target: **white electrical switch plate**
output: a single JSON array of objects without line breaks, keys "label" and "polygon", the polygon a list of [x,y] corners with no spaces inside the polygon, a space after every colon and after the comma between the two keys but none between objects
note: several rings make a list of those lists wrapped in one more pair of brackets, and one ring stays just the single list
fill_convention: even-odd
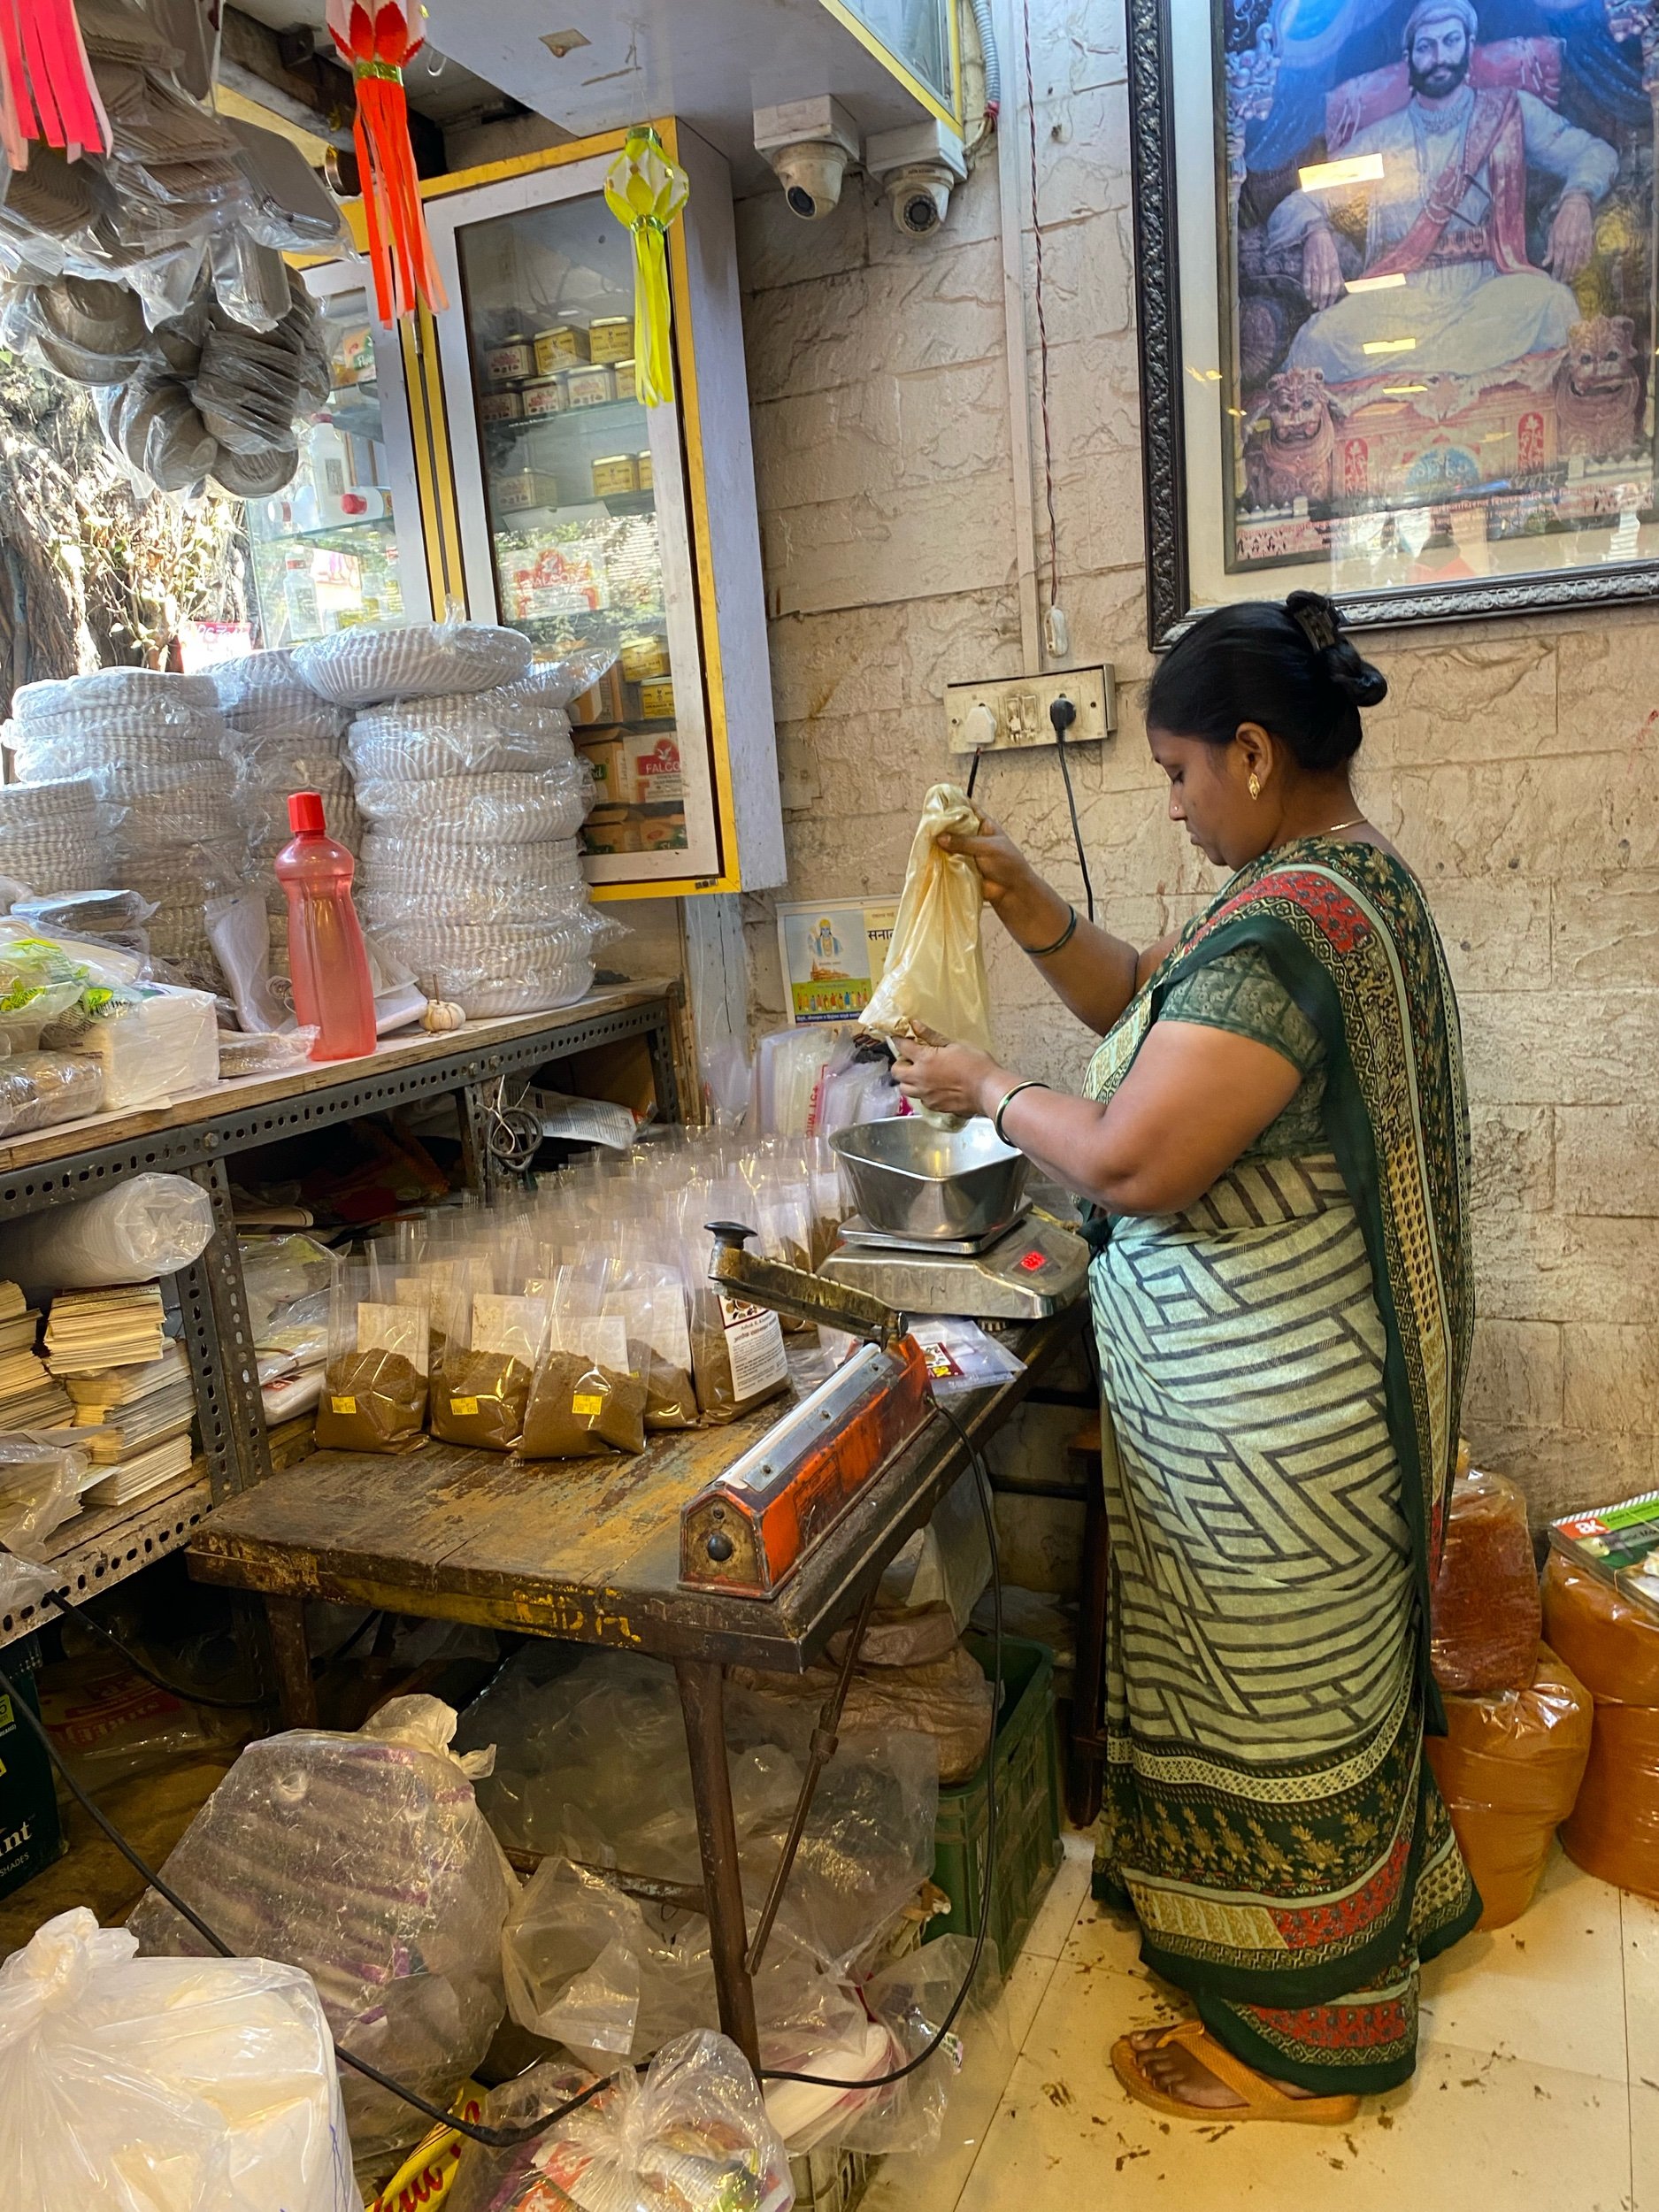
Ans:
[{"label": "white electrical switch plate", "polygon": [[1116,729],[1114,672],[1110,664],[1050,672],[1041,676],[948,685],[946,701],[949,741],[952,751],[961,753],[1054,744],[1056,736],[1049,715],[1050,703],[1064,693],[1076,708],[1076,718],[1065,732],[1067,744],[1101,741]]}]

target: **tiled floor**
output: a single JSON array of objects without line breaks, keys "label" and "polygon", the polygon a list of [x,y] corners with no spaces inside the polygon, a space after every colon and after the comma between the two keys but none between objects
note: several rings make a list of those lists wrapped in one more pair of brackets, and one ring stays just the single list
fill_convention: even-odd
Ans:
[{"label": "tiled floor", "polygon": [[1069,1835],[1066,1859],[1002,2001],[995,2028],[976,2037],[947,2118],[945,2142],[931,2158],[888,2159],[864,2201],[868,2212],[1073,2212],[1103,2200],[1117,2212],[1228,2212],[1240,2204],[1358,2212],[1659,2212],[1659,1909],[1590,1879],[1557,1855],[1531,1910],[1509,1930],[1471,1938],[1425,1973],[1422,2062],[1409,2088],[1367,2104],[1352,2131],[1168,2123],[1125,2098],[1110,2067],[1110,2045],[1124,2031],[1176,2016],[1173,1997],[1141,1968],[1128,1924],[1099,1912],[1087,1897],[1087,1844]]}]

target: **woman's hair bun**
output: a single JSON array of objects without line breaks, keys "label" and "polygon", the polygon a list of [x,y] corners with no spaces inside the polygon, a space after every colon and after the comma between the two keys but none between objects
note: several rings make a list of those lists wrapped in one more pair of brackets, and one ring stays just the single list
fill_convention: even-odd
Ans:
[{"label": "woman's hair bun", "polygon": [[1343,634],[1340,614],[1333,602],[1324,595],[1306,590],[1291,593],[1286,602],[1286,611],[1302,632],[1332,686],[1356,708],[1365,709],[1379,705],[1387,695],[1387,680],[1380,671],[1363,658],[1352,642]]}]

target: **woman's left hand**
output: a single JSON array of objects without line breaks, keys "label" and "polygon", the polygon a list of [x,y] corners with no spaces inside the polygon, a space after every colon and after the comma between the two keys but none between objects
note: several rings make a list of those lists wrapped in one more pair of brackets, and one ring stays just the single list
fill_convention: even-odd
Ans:
[{"label": "woman's left hand", "polygon": [[995,1071],[996,1064],[989,1054],[971,1046],[946,1041],[926,1031],[912,1040],[895,1041],[895,1076],[903,1094],[914,1102],[936,1111],[965,1116],[984,1113],[983,1099],[987,1079]]}]

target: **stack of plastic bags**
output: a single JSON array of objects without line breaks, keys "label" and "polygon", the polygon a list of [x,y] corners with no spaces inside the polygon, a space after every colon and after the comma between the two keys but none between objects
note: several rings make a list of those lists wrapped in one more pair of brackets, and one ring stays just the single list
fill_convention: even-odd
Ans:
[{"label": "stack of plastic bags", "polygon": [[273,873],[273,859],[292,837],[288,814],[288,798],[297,790],[314,790],[323,797],[327,833],[355,854],[361,849],[363,824],[356,805],[344,750],[345,715],[319,695],[297,672],[291,651],[280,648],[219,664],[210,671],[225,724],[224,750],[234,772],[235,809],[245,841],[246,880],[263,888],[271,921],[272,949],[277,970],[286,972],[287,902]]},{"label": "stack of plastic bags", "polygon": [[1659,1899],[1659,1618],[1590,1570],[1552,1550],[1542,1580],[1545,1624],[1549,1641],[1575,1671],[1594,1700],[1594,1723],[1588,1762],[1575,1807],[1562,1831],[1563,1846],[1574,1862],[1594,1876],[1650,1898]]},{"label": "stack of plastic bags", "polygon": [[187,490],[211,474],[227,492],[249,497],[274,493],[291,479],[298,462],[293,423],[326,398],[327,366],[318,312],[283,255],[350,249],[339,211],[296,147],[273,131],[219,116],[210,104],[214,53],[204,10],[180,4],[159,11],[83,0],[78,21],[111,128],[110,153],[65,156],[37,141],[25,169],[9,175],[0,212],[0,268],[6,273],[0,341],[94,391],[108,443],[139,474],[165,490]]},{"label": "stack of plastic bags", "polygon": [[1432,1609],[1432,1659],[1446,1702],[1447,1735],[1427,1740],[1427,1755],[1483,1904],[1482,1928],[1506,1925],[1525,1911],[1541,1878],[1557,1826],[1572,1812],[1591,1747],[1589,1694],[1555,1650],[1540,1641],[1541,1610],[1525,1502],[1517,1487],[1502,1477],[1474,1470],[1459,1475],[1454,1488]]},{"label": "stack of plastic bags", "polygon": [[241,877],[242,839],[234,815],[233,775],[223,754],[224,730],[211,680],[132,668],[108,668],[88,675],[27,685],[15,693],[4,741],[15,749],[19,780],[27,787],[88,778],[98,795],[105,879],[141,894],[156,907],[147,924],[151,950],[189,980],[213,989],[219,981],[203,910],[206,898],[234,889]]},{"label": "stack of plastic bags", "polygon": [[0,874],[35,894],[84,892],[98,886],[103,874],[97,791],[90,778],[78,777],[0,787]]},{"label": "stack of plastic bags", "polygon": [[[500,1937],[518,1884],[475,1803],[471,1777],[489,1762],[451,1755],[455,1713],[434,1698],[394,1699],[356,1735],[300,1730],[250,1744],[165,1863],[164,1877],[242,1955],[302,1966],[314,1981],[336,2043],[444,2105],[481,2058],[502,2017]],[[414,2140],[426,2123],[407,2104],[349,2070],[342,2078],[353,2140],[360,2158]],[[148,1892],[128,1922],[146,1956],[201,1957],[204,1942],[155,1892]]]},{"label": "stack of plastic bags", "polygon": [[354,711],[347,749],[359,809],[366,825],[357,889],[362,919],[416,975],[430,996],[459,1004],[470,1018],[526,1013],[572,1003],[591,987],[599,924],[579,864],[577,834],[591,803],[591,781],[572,745],[565,705],[595,679],[595,663],[589,654],[532,667],[530,642],[518,631],[454,624],[352,630],[295,649],[294,663],[306,681],[332,705]]},{"label": "stack of plastic bags", "polygon": [[136,1959],[134,1936],[122,1929],[100,1930],[91,1912],[79,1908],[50,1920],[0,1968],[0,2164],[9,2201],[31,2212],[146,2211],[150,2212],[358,2212],[350,2151],[324,2014],[306,1974],[262,1958]]}]

